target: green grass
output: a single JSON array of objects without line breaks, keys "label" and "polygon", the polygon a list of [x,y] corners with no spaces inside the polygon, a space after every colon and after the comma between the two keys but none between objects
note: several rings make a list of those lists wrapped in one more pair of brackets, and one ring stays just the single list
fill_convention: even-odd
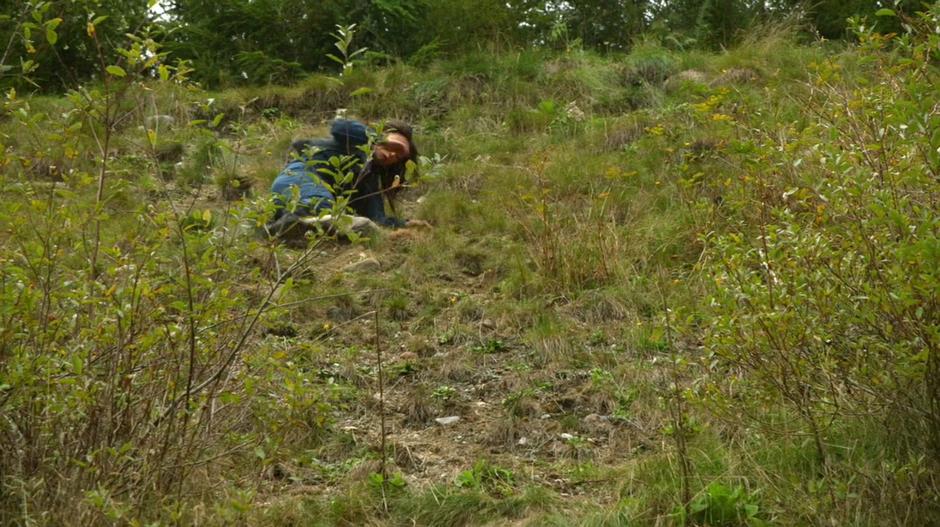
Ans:
[{"label": "green grass", "polygon": [[[63,326],[50,334],[44,362],[17,359],[16,380],[34,373],[35,404],[47,404],[45,416],[70,415],[37,432],[52,467],[27,477],[12,455],[0,458],[9,476],[0,495],[0,523],[29,523],[47,512],[51,523],[79,518],[92,525],[121,520],[202,525],[682,525],[682,483],[688,485],[698,522],[716,522],[716,510],[756,516],[727,524],[832,525],[928,524],[938,511],[934,462],[922,449],[923,423],[894,439],[888,431],[918,421],[898,412],[889,425],[839,412],[828,398],[808,406],[813,415],[834,416],[821,433],[830,457],[823,467],[804,416],[746,368],[781,354],[774,348],[729,366],[728,351],[765,335],[747,308],[766,309],[758,292],[717,305],[735,284],[714,284],[741,257],[740,280],[762,275],[759,227],[788,219],[759,208],[798,186],[822,193],[826,173],[808,152],[831,152],[811,135],[819,117],[807,110],[814,64],[836,64],[850,90],[876,71],[854,49],[798,45],[779,27],[722,54],[673,50],[645,41],[623,56],[535,51],[467,55],[425,64],[356,69],[341,80],[315,75],[289,86],[244,88],[214,94],[155,85],[155,108],[176,120],[157,137],[173,159],[155,160],[147,145],[145,110],[118,127],[101,214],[97,217],[95,141],[84,131],[56,142],[45,129],[70,125],[62,98],[30,98],[31,111],[49,115],[42,127],[0,120],[0,138],[10,153],[2,188],[0,240],[11,242],[3,255],[3,317],[34,325],[65,323],[58,312],[79,313],[133,344],[110,368],[127,368],[122,382],[140,388],[131,396],[94,403],[115,389],[91,359],[108,346],[87,327]],[[301,257],[301,251],[256,238],[252,231],[265,217],[266,192],[293,138],[321,135],[338,107],[362,118],[402,117],[416,121],[421,153],[444,160],[405,194],[404,211],[433,224],[433,229],[401,240],[385,234],[362,244],[322,241],[250,335],[218,392],[187,402],[199,425],[177,445],[171,432],[156,446],[133,434],[159,420],[132,412],[161,387],[174,390],[186,376],[160,377],[189,362],[188,323],[197,324],[194,370],[204,379],[232,347],[272,277]],[[64,431],[110,411],[138,424],[107,429],[130,446],[101,441],[67,459],[56,457]],[[185,466],[187,459],[149,457],[150,447],[210,460],[159,491],[122,476],[121,467]],[[377,308],[384,365],[390,473],[402,476],[383,489],[373,475],[379,470],[378,368],[371,312]],[[102,282],[84,284],[93,219],[102,218]],[[173,213],[183,218],[188,254],[198,274],[190,313]],[[220,186],[236,177],[254,190],[245,200],[222,201]],[[840,369],[820,360],[833,379],[833,397],[881,387],[838,384]],[[125,304],[152,302],[142,327],[128,327]],[[83,283],[89,298],[56,285],[51,305],[41,299],[44,284]],[[683,483],[677,451],[682,430],[692,471]],[[47,345],[19,328],[17,354]],[[382,262],[378,270],[349,271],[362,252]],[[74,169],[62,184],[45,181],[50,164]],[[36,235],[64,232],[56,253]],[[12,219],[28,213],[35,230],[16,228]],[[49,213],[46,189],[55,188],[58,215]],[[910,302],[903,324],[916,324],[916,300]],[[445,428],[433,420],[457,414],[462,422]],[[677,82],[668,79],[690,69],[702,75]],[[714,311],[741,307],[723,324]],[[16,281],[29,282],[33,296],[17,293]],[[146,270],[139,289],[128,270]],[[793,315],[768,309],[766,322]],[[923,365],[913,360],[902,373],[915,375]],[[807,286],[786,291],[795,299],[813,289]],[[819,220],[790,226],[793,230],[817,228]],[[8,432],[23,450],[25,434]],[[68,335],[92,339],[79,347]],[[790,156],[807,158],[797,171]],[[862,322],[844,326],[864,334]]]}]

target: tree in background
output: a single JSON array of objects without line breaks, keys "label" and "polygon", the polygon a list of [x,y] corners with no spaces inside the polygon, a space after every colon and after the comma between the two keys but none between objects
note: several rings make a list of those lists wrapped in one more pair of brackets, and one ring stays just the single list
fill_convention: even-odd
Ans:
[{"label": "tree in background", "polygon": [[370,49],[395,57],[407,57],[427,43],[427,37],[422,30],[422,24],[427,22],[426,12],[429,5],[436,3],[426,0],[354,0],[351,4],[343,21],[346,25],[355,23],[360,30],[358,41]]},{"label": "tree in background", "polygon": [[786,0],[784,4],[791,9],[805,9],[807,13],[807,20],[820,36],[829,39],[841,39],[849,36],[849,27],[847,21],[850,17],[865,16],[878,25],[879,32],[896,32],[901,29],[898,19],[880,17],[876,20],[874,15],[879,9],[890,8],[911,15],[918,11],[923,11],[925,2],[921,0],[899,0],[895,2],[891,0],[819,0],[812,2]]},{"label": "tree in background", "polygon": [[357,24],[357,44],[393,57],[406,58],[416,54],[432,54],[458,52],[498,43],[518,43],[520,5],[497,0],[457,0],[446,2],[423,0],[166,0],[168,17],[164,23],[166,49],[176,57],[192,61],[197,78],[211,85],[290,81],[302,72],[335,67],[325,55],[332,51],[336,27]]},{"label": "tree in background", "polygon": [[524,20],[525,8],[529,2],[508,2],[504,0],[453,0],[448,2],[424,1],[425,6],[419,30],[413,35],[422,41],[422,45],[432,45],[444,52],[453,52],[497,48],[504,45],[523,42],[521,36],[527,32],[521,25]]},{"label": "tree in background", "polygon": [[692,38],[697,45],[708,48],[715,49],[731,45],[751,26],[756,17],[774,12],[765,2],[748,0],[675,0],[655,7],[654,17],[657,22],[672,31]]},{"label": "tree in background", "polygon": [[[126,33],[136,33],[151,20],[145,0],[52,0],[46,1],[0,0],[0,86],[29,87],[46,91],[58,91],[78,80],[93,78],[100,69],[99,55],[107,62],[115,57],[117,42],[122,42]],[[88,23],[95,20],[96,40],[88,37]]]},{"label": "tree in background", "polygon": [[[431,58],[481,50],[497,52],[519,46],[556,45],[562,32],[567,45],[573,42],[598,51],[624,51],[653,25],[687,37],[698,46],[715,50],[735,44],[755,22],[801,13],[816,34],[830,39],[845,37],[848,17],[868,15],[882,32],[900,30],[900,17],[874,17],[878,9],[891,8],[909,15],[922,8],[921,0],[817,0],[672,0],[668,2],[647,0],[158,0],[164,13],[155,20],[145,0],[0,0],[0,65],[0,85],[22,84],[24,78],[50,92],[95,76],[99,45],[106,59],[114,56],[113,43],[151,22],[156,27],[165,50],[178,59],[191,60],[197,79],[210,86],[291,82],[308,72],[336,67],[325,55],[332,51],[337,26],[357,25],[356,45],[369,48],[371,56],[422,62]],[[97,18],[97,41],[86,37],[86,23]]]},{"label": "tree in background", "polygon": [[641,34],[647,27],[651,13],[651,6],[649,0],[572,0],[557,2],[547,2],[550,8],[560,14],[562,20],[573,34],[587,47],[600,50],[624,50],[629,48],[633,40]]},{"label": "tree in background", "polygon": [[342,8],[340,1],[302,0],[171,0],[166,3],[168,18],[163,22],[165,49],[176,57],[192,61],[198,79],[211,85],[225,85],[242,81],[257,84],[289,81],[302,71],[315,69],[323,64],[320,58],[331,43],[330,31],[338,21]]}]

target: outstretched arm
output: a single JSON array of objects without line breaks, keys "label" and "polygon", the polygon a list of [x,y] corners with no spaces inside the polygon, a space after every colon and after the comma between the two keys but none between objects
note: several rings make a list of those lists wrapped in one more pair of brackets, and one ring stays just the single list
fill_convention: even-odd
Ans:
[{"label": "outstretched arm", "polygon": [[406,226],[406,222],[397,218],[385,215],[384,202],[381,194],[375,194],[370,196],[365,196],[360,199],[354,200],[351,204],[358,215],[367,217],[376,223],[383,226],[396,228]]}]

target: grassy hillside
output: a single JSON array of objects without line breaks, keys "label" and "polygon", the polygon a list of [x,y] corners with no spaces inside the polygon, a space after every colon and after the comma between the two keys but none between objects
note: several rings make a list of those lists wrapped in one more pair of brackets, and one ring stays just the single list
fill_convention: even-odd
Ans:
[{"label": "grassy hillside", "polygon": [[[0,274],[0,524],[368,525],[928,525],[940,523],[940,367],[938,361],[940,112],[937,101],[936,13],[902,39],[864,33],[852,48],[797,45],[785,30],[768,30],[725,54],[679,51],[644,42],[628,56],[601,57],[585,52],[480,54],[428,65],[354,69],[341,78],[312,77],[296,85],[206,93],[186,83],[129,76],[61,98],[6,96],[0,130],[3,151]],[[298,249],[257,234],[270,211],[266,193],[292,139],[319,136],[339,108],[370,121],[399,117],[415,122],[424,159],[420,179],[405,193],[402,213],[429,221],[433,229],[386,232],[357,244],[317,236]]]}]

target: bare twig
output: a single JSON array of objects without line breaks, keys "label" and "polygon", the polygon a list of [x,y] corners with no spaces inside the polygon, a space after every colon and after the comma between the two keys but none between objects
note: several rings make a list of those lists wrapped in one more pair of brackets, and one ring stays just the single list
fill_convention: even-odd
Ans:
[{"label": "bare twig", "polygon": [[670,407],[670,413],[673,421],[675,442],[680,465],[681,477],[682,506],[686,517],[688,517],[691,498],[691,466],[686,439],[686,430],[685,425],[686,421],[681,384],[681,377],[678,364],[679,359],[672,332],[672,326],[670,320],[670,312],[662,284],[660,284],[659,289],[665,321],[666,342],[670,350],[670,360],[672,383],[672,393],[673,403]]},{"label": "bare twig", "polygon": [[379,311],[377,305],[373,312],[374,318],[375,340],[375,348],[377,363],[377,374],[379,393],[380,433],[380,447],[381,451],[380,470],[382,487],[383,503],[386,514],[388,511],[388,505],[386,497],[387,483],[388,477],[386,464],[387,460],[387,450],[386,439],[387,435],[386,422],[384,392],[384,379],[383,356],[381,346],[379,318]]}]

